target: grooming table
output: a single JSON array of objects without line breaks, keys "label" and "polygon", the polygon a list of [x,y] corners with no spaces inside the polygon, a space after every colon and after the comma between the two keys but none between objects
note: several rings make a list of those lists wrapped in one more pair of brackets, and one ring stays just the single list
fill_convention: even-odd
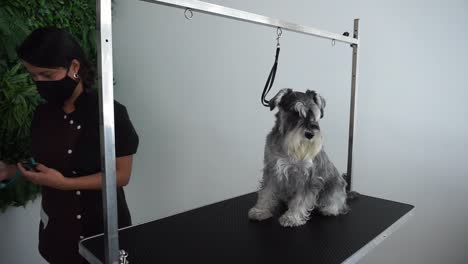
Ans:
[{"label": "grooming table", "polygon": [[[119,230],[119,247],[128,252],[128,260],[130,264],[189,263],[217,264],[226,263],[256,264],[289,263],[319,263],[323,264],[342,263],[355,263],[400,226],[412,215],[414,206],[363,195],[349,202],[351,210],[348,214],[335,217],[325,217],[312,212],[311,219],[304,226],[293,228],[281,227],[277,221],[279,214],[271,219],[260,222],[249,221],[246,213],[256,203],[257,193],[251,193],[165,218],[150,222],[125,228]],[[79,246],[80,254],[91,263],[104,263],[104,241],[103,234],[81,240]]]}]

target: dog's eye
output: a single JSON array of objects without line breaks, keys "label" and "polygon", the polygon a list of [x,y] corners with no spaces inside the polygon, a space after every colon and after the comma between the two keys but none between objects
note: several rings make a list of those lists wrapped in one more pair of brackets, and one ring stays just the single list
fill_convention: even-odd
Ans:
[{"label": "dog's eye", "polygon": [[293,117],[301,118],[302,120],[303,117],[300,112],[294,111],[291,113],[295,116]]},{"label": "dog's eye", "polygon": [[293,110],[289,112],[292,114],[290,115],[303,119],[306,117],[302,116],[305,114],[300,112],[300,111]]}]

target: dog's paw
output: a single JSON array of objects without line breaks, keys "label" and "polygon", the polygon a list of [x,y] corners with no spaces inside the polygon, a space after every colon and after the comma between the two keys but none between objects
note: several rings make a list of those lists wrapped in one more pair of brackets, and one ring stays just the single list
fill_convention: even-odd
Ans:
[{"label": "dog's paw", "polygon": [[272,213],[268,210],[264,210],[254,207],[250,209],[248,213],[248,216],[250,219],[259,221],[267,219],[271,217],[272,217]]},{"label": "dog's paw", "polygon": [[346,214],[350,211],[348,206],[345,204],[341,206],[341,208],[335,205],[328,206],[323,208],[320,208],[320,212],[325,216],[337,216],[341,214]]},{"label": "dog's paw", "polygon": [[339,210],[338,206],[334,205],[330,206],[328,206],[324,208],[321,208],[320,211],[324,216],[336,216],[340,214],[340,210]]},{"label": "dog's paw", "polygon": [[304,225],[307,221],[307,220],[301,217],[295,215],[289,214],[285,213],[287,214],[284,214],[279,218],[279,222],[281,226],[286,227],[294,227]]}]

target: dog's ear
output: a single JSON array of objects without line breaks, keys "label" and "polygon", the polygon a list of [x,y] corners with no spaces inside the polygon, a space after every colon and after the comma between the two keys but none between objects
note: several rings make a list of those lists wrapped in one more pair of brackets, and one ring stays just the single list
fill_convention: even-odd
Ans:
[{"label": "dog's ear", "polygon": [[271,111],[274,110],[275,107],[278,106],[281,101],[282,98],[286,95],[290,93],[292,93],[292,89],[286,88],[282,89],[269,101],[269,106]]},{"label": "dog's ear", "polygon": [[326,105],[326,100],[321,96],[317,94],[317,101],[321,103],[319,104],[320,108],[321,114],[320,118],[323,118],[324,114],[324,110]]},{"label": "dog's ear", "polygon": [[306,93],[306,95],[310,96],[313,100],[320,110],[320,119],[323,118],[324,114],[324,109],[326,105],[326,103],[325,99],[316,92],[312,90],[307,90]]}]

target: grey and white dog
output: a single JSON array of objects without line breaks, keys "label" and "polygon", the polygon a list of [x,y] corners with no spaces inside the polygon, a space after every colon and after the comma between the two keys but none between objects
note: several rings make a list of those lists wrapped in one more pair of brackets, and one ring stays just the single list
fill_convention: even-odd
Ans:
[{"label": "grey and white dog", "polygon": [[270,100],[270,110],[278,106],[279,111],[276,115],[276,122],[272,130],[267,136],[264,157],[263,177],[256,205],[248,211],[249,218],[255,220],[264,220],[273,216],[274,211],[281,202],[287,203],[288,210],[279,218],[279,222],[282,226],[293,227],[305,224],[312,210],[316,208],[324,215],[338,215],[348,212],[346,186],[346,182],[334,165],[329,159],[323,148],[322,137],[318,121],[323,117],[323,112],[326,104],[324,99],[314,91],[299,92],[288,89],[282,89]]}]

